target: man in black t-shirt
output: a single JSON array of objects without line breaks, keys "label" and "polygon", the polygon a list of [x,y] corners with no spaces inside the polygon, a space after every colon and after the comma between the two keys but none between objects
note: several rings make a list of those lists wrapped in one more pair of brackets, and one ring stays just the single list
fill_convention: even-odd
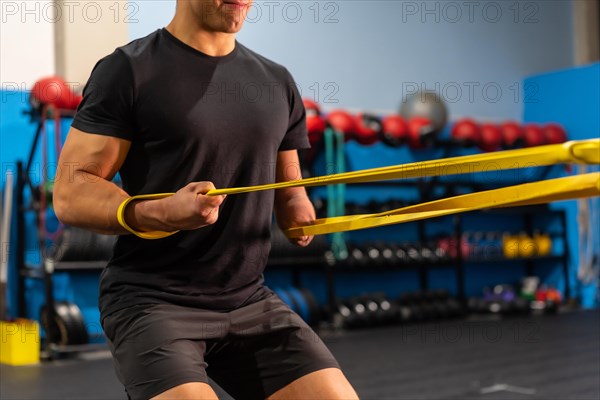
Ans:
[{"label": "man in black t-shirt", "polygon": [[[310,328],[263,284],[263,272],[270,248],[271,215],[274,209],[279,226],[284,229],[314,221],[314,209],[303,187],[228,196],[206,196],[213,187],[239,187],[300,178],[297,149],[308,147],[303,103],[289,72],[283,67],[247,49],[235,40],[252,1],[244,0],[178,0],[175,17],[167,27],[117,49],[95,66],[62,152],[54,192],[55,213],[62,222],[103,233],[120,235],[109,263],[100,277],[100,316],[114,358],[116,371],[130,398],[216,399],[208,383],[208,375],[237,399],[290,398],[354,399],[358,398],[329,351]],[[299,246],[309,245],[311,236],[293,240]],[[110,182],[118,171],[122,179],[122,188]],[[147,196],[161,193],[175,193],[171,195]]]}]

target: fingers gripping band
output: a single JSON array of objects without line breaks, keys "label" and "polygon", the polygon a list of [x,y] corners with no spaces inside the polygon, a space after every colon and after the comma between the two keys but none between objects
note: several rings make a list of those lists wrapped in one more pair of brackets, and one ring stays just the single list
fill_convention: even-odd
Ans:
[{"label": "fingers gripping band", "polygon": [[180,231],[167,232],[161,231],[139,232],[130,227],[125,220],[125,212],[127,205],[134,201],[139,200],[152,200],[161,199],[173,195],[173,193],[161,193],[155,194],[139,195],[130,197],[124,200],[119,206],[117,212],[117,219],[120,225],[125,229],[131,233],[141,238],[146,239],[159,239],[168,237]]}]

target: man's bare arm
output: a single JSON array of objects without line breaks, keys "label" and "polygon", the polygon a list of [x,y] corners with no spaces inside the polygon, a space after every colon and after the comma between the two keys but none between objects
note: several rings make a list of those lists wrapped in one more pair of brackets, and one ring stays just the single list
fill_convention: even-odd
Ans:
[{"label": "man's bare arm", "polygon": [[[304,225],[311,223],[316,219],[314,207],[307,195],[306,191],[304,187],[297,187],[295,188],[287,188],[276,190],[275,197],[275,214],[279,227],[284,230],[295,226]],[[298,154],[296,150],[284,151],[278,153],[276,176],[277,182],[296,180],[302,179]],[[290,239],[293,243],[303,247],[307,246],[312,240],[314,236],[305,236],[305,237]]]},{"label": "man's bare arm", "polygon": [[[107,234],[129,234],[117,221],[117,210],[120,204],[130,196],[122,189],[111,181],[124,162],[130,147],[130,142],[122,139],[101,135],[90,134],[71,128],[60,156],[54,190],[53,204],[58,219],[63,223]],[[221,196],[210,197],[202,195],[214,187],[211,182],[193,182],[181,189],[173,196],[158,200],[137,201],[128,206],[125,216],[128,225],[139,231],[167,231],[195,229],[214,223],[218,217],[218,208],[225,197]]]}]

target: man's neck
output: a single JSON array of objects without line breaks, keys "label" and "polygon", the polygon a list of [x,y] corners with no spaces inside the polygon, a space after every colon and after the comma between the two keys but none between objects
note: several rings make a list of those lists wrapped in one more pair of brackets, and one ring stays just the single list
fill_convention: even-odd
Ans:
[{"label": "man's neck", "polygon": [[171,22],[166,28],[172,35],[186,44],[201,52],[210,56],[217,57],[225,56],[233,51],[235,47],[235,34],[231,33],[215,32],[208,31],[190,21],[184,21],[176,17]]}]

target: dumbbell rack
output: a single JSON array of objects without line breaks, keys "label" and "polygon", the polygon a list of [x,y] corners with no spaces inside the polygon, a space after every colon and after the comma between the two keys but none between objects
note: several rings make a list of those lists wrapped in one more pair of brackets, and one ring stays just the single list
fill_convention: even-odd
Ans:
[{"label": "dumbbell rack", "polygon": [[[484,267],[492,267],[504,264],[524,264],[526,276],[535,275],[534,270],[549,262],[561,262],[565,286],[564,295],[565,299],[570,299],[570,280],[568,268],[569,252],[569,244],[567,238],[567,231],[566,214],[564,210],[554,210],[545,205],[518,207],[502,209],[494,209],[473,212],[479,215],[507,215],[513,217],[520,218],[522,222],[522,231],[532,236],[534,230],[534,215],[550,215],[559,219],[560,231],[554,232],[552,236],[562,241],[562,251],[558,254],[521,258],[515,258],[497,257],[493,258],[473,257],[463,258],[461,238],[465,232],[465,215],[458,214],[452,217],[451,235],[456,243],[456,257],[440,261],[432,264],[424,261],[374,267],[368,265],[349,268],[343,262],[325,254],[317,256],[313,255],[313,260],[295,258],[288,263],[270,260],[269,265],[275,268],[283,269],[292,267],[292,279],[294,286],[301,287],[301,275],[303,271],[319,271],[325,274],[327,306],[329,310],[335,310],[337,306],[336,275],[343,273],[366,272],[417,269],[419,277],[419,290],[426,291],[430,289],[428,274],[431,269],[440,268],[449,268],[454,269],[456,278],[456,297],[466,306],[465,280],[467,267],[475,264]],[[427,229],[428,220],[417,221],[418,237],[422,243],[428,242]],[[333,319],[333,312],[328,312],[329,319]],[[384,183],[391,186],[396,183]],[[398,182],[403,185],[407,183]]]},{"label": "dumbbell rack", "polygon": [[[563,251],[559,254],[525,258],[464,258],[461,249],[461,239],[463,235],[464,217],[460,214],[453,217],[453,235],[457,246],[456,257],[449,260],[433,264],[422,262],[408,264],[402,264],[392,267],[388,266],[378,268],[379,271],[385,270],[417,268],[419,272],[419,290],[424,291],[429,290],[428,271],[433,268],[449,267],[455,269],[457,288],[457,298],[466,305],[465,282],[466,275],[465,271],[467,264],[478,264],[491,266],[509,263],[525,263],[525,272],[526,276],[534,275],[535,268],[548,261],[562,261],[562,272],[565,283],[565,299],[570,299],[570,281],[568,268],[569,246],[566,234],[566,214],[564,210],[551,210],[546,206],[530,206],[523,207],[481,211],[476,213],[483,214],[504,214],[523,218],[524,231],[530,235],[533,233],[533,215],[542,213],[555,215],[560,219],[561,231],[553,236],[559,237],[563,245]],[[327,282],[327,292],[328,306],[330,310],[335,310],[337,299],[335,287],[335,276],[339,273],[343,273],[372,271],[375,269],[369,267],[348,269],[344,267],[343,263],[338,262],[325,265],[325,271]],[[420,239],[426,243],[425,226],[427,221],[419,221],[418,226]]]}]

